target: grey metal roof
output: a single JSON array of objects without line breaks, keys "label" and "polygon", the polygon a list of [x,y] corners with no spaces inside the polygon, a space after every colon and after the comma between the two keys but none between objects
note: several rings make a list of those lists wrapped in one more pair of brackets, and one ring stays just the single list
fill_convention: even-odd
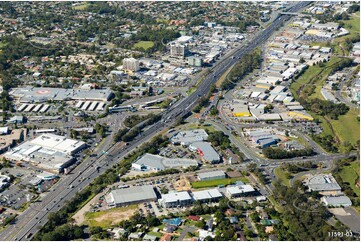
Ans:
[{"label": "grey metal roof", "polygon": [[216,161],[220,159],[219,155],[218,154],[211,145],[210,143],[206,142],[195,142],[190,145],[190,146],[194,147],[193,148],[201,150],[203,154],[203,158],[208,161]]},{"label": "grey metal roof", "polygon": [[133,164],[136,164],[143,165],[153,169],[155,168],[158,170],[163,170],[169,168],[183,167],[184,168],[191,166],[198,166],[198,162],[196,160],[179,158],[168,158],[157,155],[149,154],[148,153],[144,155]]},{"label": "grey metal roof", "polygon": [[339,196],[337,197],[324,197],[323,199],[327,205],[333,206],[334,205],[352,205],[351,199],[346,196]]},{"label": "grey metal roof", "polygon": [[322,174],[318,174],[310,179],[308,182],[308,186],[310,190],[317,191],[334,191],[341,190],[341,188],[337,182],[333,177],[332,175]]},{"label": "grey metal roof", "polygon": [[126,203],[141,201],[146,200],[156,199],[157,197],[154,190],[152,186],[148,185],[144,186],[136,186],[128,188],[122,189],[113,190],[111,193],[111,197],[112,197],[115,204],[119,204]]},{"label": "grey metal roof", "polygon": [[215,171],[200,173],[198,173],[198,177],[201,179],[209,178],[214,177],[224,176],[225,178],[225,172],[221,170],[217,170],[219,171]]}]

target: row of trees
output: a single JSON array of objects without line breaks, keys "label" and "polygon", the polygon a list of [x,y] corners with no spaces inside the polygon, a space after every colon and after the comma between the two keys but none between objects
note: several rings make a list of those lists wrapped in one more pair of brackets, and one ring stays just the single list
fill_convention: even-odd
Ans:
[{"label": "row of trees", "polygon": [[247,74],[251,73],[254,69],[256,69],[260,68],[261,61],[262,59],[261,54],[261,50],[258,48],[253,51],[252,52],[247,54],[243,57],[241,61],[236,64],[221,85],[221,89],[224,90],[229,90],[234,88],[236,84],[234,84],[244,78]]},{"label": "row of trees", "polygon": [[328,116],[332,119],[337,120],[340,115],[344,115],[345,114],[349,111],[349,107],[343,103],[336,104],[332,102],[327,100],[322,100],[317,98],[315,99],[311,99],[311,100],[307,102],[306,100],[301,101],[301,103],[306,109],[311,111],[319,115],[324,116]]},{"label": "row of trees", "polygon": [[266,157],[270,159],[282,159],[298,157],[305,156],[311,156],[315,154],[312,148],[308,148],[299,150],[293,150],[289,151],[278,148],[267,147],[263,149],[262,152],[265,156]]}]

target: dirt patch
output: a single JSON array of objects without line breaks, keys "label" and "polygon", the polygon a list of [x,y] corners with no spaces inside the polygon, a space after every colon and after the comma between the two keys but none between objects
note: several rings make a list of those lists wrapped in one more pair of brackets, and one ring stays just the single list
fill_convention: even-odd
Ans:
[{"label": "dirt patch", "polygon": [[97,212],[87,213],[86,216],[87,223],[91,226],[99,226],[103,228],[108,228],[114,225],[115,225],[121,221],[126,220],[128,219],[138,211],[138,205],[131,205],[126,207],[114,208]]},{"label": "dirt patch", "polygon": [[179,191],[186,191],[191,189],[191,185],[189,181],[186,176],[182,176],[181,175],[180,180],[176,181],[173,185],[176,190]]}]

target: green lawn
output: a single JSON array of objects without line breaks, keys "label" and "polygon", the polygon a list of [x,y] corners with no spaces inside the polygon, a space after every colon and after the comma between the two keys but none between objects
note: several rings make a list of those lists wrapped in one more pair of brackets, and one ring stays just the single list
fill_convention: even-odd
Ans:
[{"label": "green lawn", "polygon": [[245,183],[248,183],[248,179],[244,177],[239,177],[241,178],[229,178],[213,180],[205,181],[203,181],[191,182],[192,188],[200,188],[213,187],[221,185],[229,185],[234,183],[237,181],[241,181]]},{"label": "green lawn", "polygon": [[89,2],[84,2],[83,4],[79,5],[73,7],[74,10],[86,10],[87,8],[90,4]]},{"label": "green lawn", "polygon": [[340,174],[340,175],[344,182],[348,182],[355,193],[359,196],[360,196],[360,190],[359,188],[355,186],[355,180],[359,178],[360,170],[360,161],[356,160],[357,161],[352,162],[350,166],[344,166],[341,171]]},{"label": "green lawn", "polygon": [[359,111],[356,109],[350,109],[350,111],[346,114],[341,116],[340,115],[338,120],[332,120],[331,123],[335,131],[341,142],[345,141],[349,141],[352,144],[356,144],[356,143],[360,138],[360,123],[357,119],[357,116],[359,116]]},{"label": "green lawn", "polygon": [[154,42],[150,41],[140,41],[136,43],[136,45],[135,43],[133,47],[136,48],[144,48],[142,49],[146,50],[153,47],[154,46]]},{"label": "green lawn", "polygon": [[284,170],[280,167],[276,167],[278,168],[275,168],[274,172],[276,176],[278,179],[279,180],[280,180],[282,184],[288,187],[290,187],[290,181],[287,177],[287,175],[290,173]]},{"label": "green lawn", "polygon": [[[99,226],[103,228],[107,228],[111,227],[115,219],[117,219],[121,218],[121,213],[124,213],[130,210],[138,209],[137,208],[138,206],[139,205],[136,204],[125,207],[114,208],[102,211],[96,212],[89,212],[85,215],[87,222],[89,226]],[[119,212],[119,216],[114,217],[114,213],[115,214]]]}]

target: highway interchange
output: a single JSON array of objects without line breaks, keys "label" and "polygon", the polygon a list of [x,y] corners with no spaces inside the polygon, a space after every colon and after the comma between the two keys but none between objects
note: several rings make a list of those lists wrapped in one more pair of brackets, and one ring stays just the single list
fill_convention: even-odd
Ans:
[{"label": "highway interchange", "polygon": [[[162,120],[143,132],[127,145],[119,143],[113,144],[111,135],[107,137],[94,153],[97,154],[97,158],[87,158],[67,176],[61,179],[47,195],[43,197],[42,201],[31,205],[26,211],[17,217],[16,222],[10,225],[0,233],[0,240],[4,241],[15,240],[29,240],[47,223],[49,213],[58,211],[69,200],[74,197],[76,193],[80,191],[90,184],[93,180],[136,148],[141,144],[148,141],[153,137],[169,126],[173,124],[179,119],[185,116],[197,105],[197,101],[201,96],[206,96],[210,88],[211,84],[215,83],[227,70],[246,54],[262,44],[278,29],[283,25],[283,23],[289,20],[291,16],[287,15],[279,15],[269,26],[269,27],[260,33],[246,46],[235,51],[233,56],[230,56],[212,69],[210,73],[198,86],[197,90],[177,103],[163,114]],[[301,2],[296,4],[287,11],[291,12],[297,12],[306,6],[311,2]],[[105,151],[111,155],[105,155]],[[99,167],[98,171],[95,167]]]}]

